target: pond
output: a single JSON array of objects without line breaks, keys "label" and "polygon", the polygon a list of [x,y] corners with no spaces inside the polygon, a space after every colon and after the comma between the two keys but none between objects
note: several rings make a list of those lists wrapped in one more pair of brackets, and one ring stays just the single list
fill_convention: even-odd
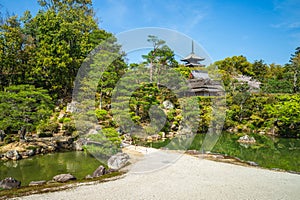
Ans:
[{"label": "pond", "polygon": [[[235,134],[223,133],[214,147],[211,152],[214,153],[219,153],[234,157],[237,157],[245,161],[254,161],[262,167],[284,169],[284,170],[300,172],[300,139],[275,138],[261,135],[250,135],[256,139],[256,143],[252,145],[242,145],[237,142],[238,138],[245,134]],[[17,161],[12,161],[0,162],[0,179],[2,179],[10,176],[21,181],[23,186],[28,185],[31,181],[46,180],[51,180],[55,175],[63,173],[70,173],[79,179],[83,179],[86,175],[91,174],[98,166],[102,164],[101,162],[88,153],[75,151],[76,152],[64,152],[35,156],[30,158]],[[189,149],[200,150],[205,136],[202,134],[197,134],[189,148]],[[179,149],[178,147],[168,145],[171,141],[168,140],[152,143],[146,144],[155,148],[165,147],[167,144],[169,149]]]},{"label": "pond", "polygon": [[102,163],[89,154],[84,152],[74,151],[72,152],[63,152],[44,155],[35,156],[30,158],[24,159],[17,161],[12,161],[0,162],[0,180],[1,180],[7,177],[13,177],[21,182],[22,186],[28,185],[32,181],[47,180],[51,180],[56,175],[64,173],[70,173],[78,179],[83,179],[86,175],[91,174],[99,167]]},{"label": "pond", "polygon": [[[274,168],[290,171],[300,172],[300,139],[280,138],[270,137],[265,135],[249,134],[256,139],[256,143],[252,145],[246,145],[237,143],[238,138],[246,134],[238,134],[222,133],[218,141],[214,147],[211,151],[213,153],[221,153],[221,154],[239,158],[240,159],[246,161],[253,161],[258,164],[262,167],[271,169]],[[189,150],[201,150],[202,145],[205,135],[201,134],[195,135],[195,137],[191,145],[189,146]],[[178,148],[168,145],[171,141],[167,140],[163,142],[159,142],[149,143],[147,145],[152,147],[157,148],[168,146],[169,149],[174,149]]]}]

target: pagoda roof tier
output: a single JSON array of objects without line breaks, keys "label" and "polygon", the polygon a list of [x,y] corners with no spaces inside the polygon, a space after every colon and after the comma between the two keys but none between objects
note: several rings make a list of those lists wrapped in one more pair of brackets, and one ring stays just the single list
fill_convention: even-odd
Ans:
[{"label": "pagoda roof tier", "polygon": [[202,61],[206,59],[201,57],[200,57],[193,53],[192,53],[186,57],[180,60],[183,61],[190,63],[197,63],[198,61]]},{"label": "pagoda roof tier", "polygon": [[204,60],[206,59],[199,56],[197,56],[194,52],[194,44],[192,40],[192,52],[186,57],[180,60],[187,63],[184,64],[189,67],[190,67],[205,66],[199,63],[199,62]]}]

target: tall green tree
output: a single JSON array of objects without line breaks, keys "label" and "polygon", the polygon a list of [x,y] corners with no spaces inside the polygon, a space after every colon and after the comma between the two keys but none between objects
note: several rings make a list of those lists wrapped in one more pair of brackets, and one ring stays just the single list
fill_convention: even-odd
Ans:
[{"label": "tall green tree", "polygon": [[235,75],[239,74],[251,76],[253,75],[252,66],[252,65],[247,59],[247,58],[241,55],[239,56],[228,57],[223,60],[222,60],[215,62],[215,65],[219,68],[217,69],[222,70],[228,73],[228,74]]},{"label": "tall green tree", "polygon": [[36,63],[32,71],[32,79],[35,85],[46,87],[53,94],[57,94],[57,97],[64,97],[71,94],[74,80],[78,70],[88,53],[102,40],[107,37],[107,33],[105,31],[101,31],[99,28],[92,9],[92,2],[88,0],[38,0],[43,9],[27,24],[27,29],[35,40],[37,44],[35,51],[35,55],[34,59]]},{"label": "tall green tree", "polygon": [[293,83],[293,92],[295,93],[299,92],[300,88],[300,47],[297,47],[295,53],[291,55],[290,62],[290,63],[287,67],[288,71],[292,73]]},{"label": "tall green tree", "polygon": [[1,90],[5,86],[13,85],[14,84],[18,84],[26,82],[26,74],[30,71],[29,66],[29,58],[31,55],[31,51],[33,47],[32,42],[32,38],[25,33],[21,25],[22,21],[16,16],[11,16],[6,19],[0,26],[0,64],[1,62],[0,69],[0,80]]},{"label": "tall green tree", "polygon": [[256,80],[263,81],[265,78],[266,74],[270,73],[268,72],[269,68],[267,64],[262,60],[256,60],[252,65],[253,78],[258,79]]},{"label": "tall green tree", "polygon": [[159,74],[160,74],[161,67],[167,66],[172,67],[178,67],[178,63],[175,59],[175,55],[173,51],[165,44],[166,42],[153,35],[149,35],[147,41],[153,44],[153,49],[146,55],[142,55],[142,58],[146,59],[145,64],[149,64],[150,72],[150,84],[154,81],[153,77],[154,73]]}]

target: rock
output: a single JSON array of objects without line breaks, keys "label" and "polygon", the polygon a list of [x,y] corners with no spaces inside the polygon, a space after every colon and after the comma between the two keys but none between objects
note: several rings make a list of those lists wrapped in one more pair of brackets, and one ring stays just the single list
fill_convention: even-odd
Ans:
[{"label": "rock", "polygon": [[19,188],[21,186],[21,182],[11,177],[7,177],[9,178],[6,178],[0,181],[0,188],[6,189]]},{"label": "rock", "polygon": [[77,151],[83,151],[83,147],[86,143],[87,142],[86,139],[82,138],[80,138],[74,142],[73,143],[73,149]]},{"label": "rock", "polygon": [[199,151],[195,150],[188,150],[185,152],[192,155],[196,155],[199,154]]},{"label": "rock", "polygon": [[4,141],[5,136],[6,136],[5,132],[2,130],[0,130],[0,142]]},{"label": "rock", "polygon": [[106,170],[104,166],[100,165],[93,173],[92,177],[94,178],[95,177],[99,177],[106,174]]},{"label": "rock", "polygon": [[164,108],[167,109],[173,109],[174,108],[174,104],[170,101],[169,100],[165,100],[163,103]]},{"label": "rock", "polygon": [[29,184],[29,186],[35,186],[42,185],[48,183],[44,180],[40,181],[31,181]]},{"label": "rock", "polygon": [[85,175],[85,179],[92,179],[93,178],[89,173],[86,177]]},{"label": "rock", "polygon": [[247,143],[251,144],[256,142],[255,138],[253,137],[251,137],[247,135],[243,136],[238,139],[238,142],[243,143]]},{"label": "rock", "polygon": [[55,112],[60,112],[61,108],[60,110],[59,106],[56,106],[54,109]]},{"label": "rock", "polygon": [[260,166],[258,164],[252,161],[249,161],[245,162],[252,166]]},{"label": "rock", "polygon": [[57,183],[57,182],[53,180],[50,180],[45,183],[47,184],[52,184]]},{"label": "rock", "polygon": [[124,141],[125,141],[131,144],[133,140],[131,136],[128,134],[124,134]]},{"label": "rock", "polygon": [[224,156],[222,155],[213,155],[212,157],[216,159],[224,159]]},{"label": "rock", "polygon": [[52,145],[49,145],[47,148],[48,151],[50,152],[54,152],[56,149],[56,147]]},{"label": "rock", "polygon": [[171,130],[176,131],[178,130],[178,126],[174,124],[171,125]]},{"label": "rock", "polygon": [[28,156],[34,156],[35,154],[35,150],[29,150],[28,152]]},{"label": "rock", "polygon": [[152,142],[152,137],[151,136],[147,136],[146,140],[149,142]]},{"label": "rock", "polygon": [[155,135],[151,135],[152,140],[156,141],[161,139],[161,136],[158,134],[153,134]]},{"label": "rock", "polygon": [[53,177],[53,180],[57,182],[66,182],[72,180],[76,180],[76,177],[70,174],[59,174],[61,175],[57,175]]},{"label": "rock", "polygon": [[12,150],[7,152],[6,152],[5,156],[9,159],[16,160],[18,160],[22,158],[22,157],[17,150]]},{"label": "rock", "polygon": [[73,101],[71,103],[67,103],[67,107],[66,112],[73,113],[73,112],[77,112],[78,110],[76,107],[77,102]]},{"label": "rock", "polygon": [[168,132],[170,133],[166,134],[166,138],[173,138],[175,134],[172,132]]},{"label": "rock", "polygon": [[108,160],[108,166],[109,168],[114,170],[118,170],[125,166],[128,163],[129,159],[129,155],[125,153],[118,153],[115,155],[111,156]]},{"label": "rock", "polygon": [[71,150],[73,148],[73,144],[74,140],[73,138],[63,138],[60,140],[56,141],[57,148],[60,149],[66,149]]}]

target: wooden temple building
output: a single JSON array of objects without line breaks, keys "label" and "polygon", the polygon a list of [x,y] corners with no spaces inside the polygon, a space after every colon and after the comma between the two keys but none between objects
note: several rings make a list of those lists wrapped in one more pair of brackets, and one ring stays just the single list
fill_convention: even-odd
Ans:
[{"label": "wooden temple building", "polygon": [[205,67],[206,66],[200,63],[200,62],[206,59],[201,57],[200,57],[195,54],[194,51],[194,45],[192,41],[192,52],[186,57],[180,60],[186,63],[184,65],[191,68],[191,73],[189,81],[188,79],[189,86],[191,89],[192,93],[196,95],[197,96],[219,96],[223,94],[224,90],[220,82],[214,80],[210,78],[207,71],[205,70],[197,70],[197,68]]}]

